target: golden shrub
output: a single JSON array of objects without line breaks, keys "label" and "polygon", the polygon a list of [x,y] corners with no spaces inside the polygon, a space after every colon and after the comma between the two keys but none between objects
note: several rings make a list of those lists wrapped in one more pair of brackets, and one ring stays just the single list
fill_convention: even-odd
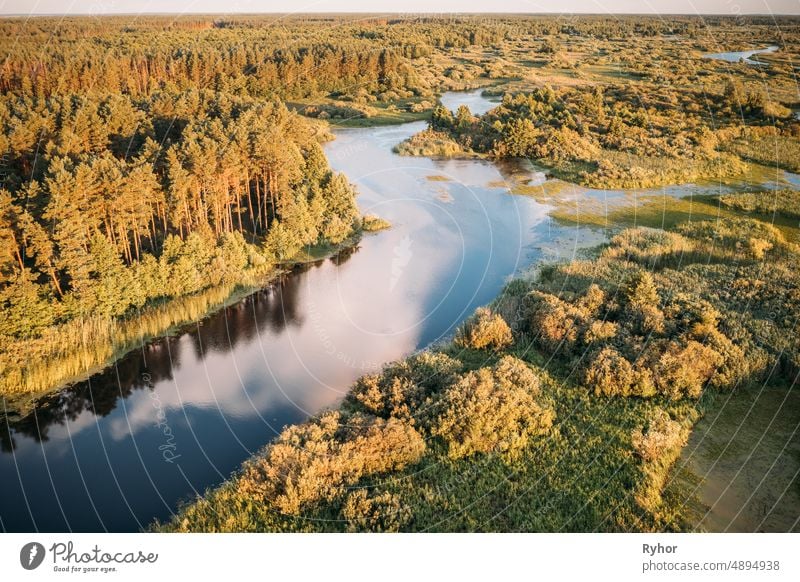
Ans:
[{"label": "golden shrub", "polygon": [[647,426],[640,426],[633,430],[631,438],[635,453],[646,463],[652,463],[658,461],[667,453],[681,447],[685,444],[686,432],[679,423],[671,419],[668,413],[661,409],[657,409],[649,418]]},{"label": "golden shrub", "polygon": [[494,365],[493,372],[495,381],[501,389],[512,391],[521,389],[528,393],[530,396],[535,397],[540,394],[541,384],[539,377],[531,368],[528,364],[518,358],[506,355],[502,358]]},{"label": "golden shrub", "polygon": [[318,418],[299,425],[289,427],[260,455],[246,464],[238,484],[242,493],[262,499],[281,513],[295,515],[306,505],[334,498],[342,494],[345,487],[353,485],[365,476],[399,469],[418,460],[425,453],[425,443],[417,431],[409,425],[397,419],[386,420],[362,414],[346,416],[337,411],[324,414]]},{"label": "golden shrub", "polygon": [[497,365],[494,369],[484,368],[468,373],[446,390],[442,397],[439,408],[441,412],[432,422],[431,433],[445,441],[449,457],[456,459],[479,453],[497,452],[506,455],[513,456],[528,443],[531,437],[545,432],[553,424],[554,412],[536,402],[534,395],[538,389],[538,382],[521,369],[528,366],[521,362],[513,362],[514,358],[509,357]]},{"label": "golden shrub", "polygon": [[414,423],[413,417],[424,408],[431,395],[452,382],[462,367],[461,362],[443,353],[426,351],[386,367],[381,374],[365,375],[356,382],[345,400],[345,404],[359,410],[385,418],[394,417],[406,419]]},{"label": "golden shrub", "polygon": [[499,350],[513,343],[512,331],[504,319],[498,314],[485,307],[481,307],[464,323],[457,333],[455,341],[457,345],[465,348]]},{"label": "golden shrub", "polygon": [[682,341],[674,341],[660,340],[653,345],[648,355],[648,361],[650,365],[658,392],[670,398],[676,399],[684,397],[697,398],[701,395],[704,387],[714,374],[717,369],[723,362],[722,356],[713,349],[694,340]]},{"label": "golden shrub", "polygon": [[660,308],[654,305],[642,304],[627,305],[623,314],[624,320],[629,324],[632,331],[637,334],[641,335],[660,334],[664,332],[665,318],[664,314]]},{"label": "golden shrub", "polygon": [[720,356],[721,361],[711,379],[711,384],[718,388],[731,388],[748,377],[754,371],[751,366],[757,367],[758,359],[752,354],[746,355],[744,350],[719,331],[715,329],[710,331],[705,335],[706,345]]},{"label": "golden shrub", "polygon": [[583,308],[589,315],[596,315],[599,310],[605,304],[607,300],[605,292],[596,284],[592,283],[588,288],[582,297],[578,301],[579,306]]},{"label": "golden shrub", "polygon": [[560,299],[554,295],[534,290],[528,297],[528,302],[530,317],[530,330],[535,336],[537,341],[542,347],[550,352],[554,352],[558,350],[568,353],[572,351],[578,339],[581,327],[584,323],[584,315],[582,311]]},{"label": "golden shrub", "polygon": [[607,396],[618,395],[626,396],[630,394],[636,377],[633,367],[628,360],[612,347],[604,347],[597,354],[589,357],[589,361],[584,373],[583,382],[598,395],[603,395]]},{"label": "golden shrub", "polygon": [[623,288],[623,294],[627,301],[627,304],[633,306],[658,306],[659,302],[658,289],[652,276],[647,270],[639,270],[630,277]]},{"label": "golden shrub", "polygon": [[596,320],[591,322],[585,330],[583,336],[584,343],[589,344],[604,342],[614,338],[618,334],[619,326],[617,323],[609,321],[602,321]]}]

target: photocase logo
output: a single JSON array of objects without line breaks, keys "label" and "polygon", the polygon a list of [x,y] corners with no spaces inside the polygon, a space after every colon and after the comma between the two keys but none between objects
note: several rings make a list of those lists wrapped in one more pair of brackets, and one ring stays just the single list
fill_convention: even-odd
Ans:
[{"label": "photocase logo", "polygon": [[412,241],[407,234],[393,250],[394,255],[391,266],[390,291],[393,291],[396,285],[399,281],[403,273],[405,268],[409,263],[414,253],[411,251]]},{"label": "photocase logo", "polygon": [[40,566],[45,557],[45,549],[42,544],[35,542],[30,542],[23,546],[20,552],[20,562],[23,568],[27,570],[33,570]]}]

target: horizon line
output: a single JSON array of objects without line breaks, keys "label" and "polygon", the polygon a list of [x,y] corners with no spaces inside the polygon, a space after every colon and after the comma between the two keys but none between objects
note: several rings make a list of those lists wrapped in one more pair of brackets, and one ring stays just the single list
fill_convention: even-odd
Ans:
[{"label": "horizon line", "polygon": [[799,13],[749,12],[734,14],[719,12],[696,13],[692,12],[657,13],[617,12],[495,12],[468,11],[462,12],[437,11],[381,12],[356,11],[333,11],[316,12],[264,11],[255,12],[247,11],[238,12],[210,11],[195,12],[189,11],[107,12],[99,13],[88,11],[64,12],[0,13],[0,18],[86,16],[97,18],[119,16],[224,16],[228,15],[247,16],[279,15],[290,16],[352,15],[397,16],[411,18],[426,16],[462,16],[479,15],[510,16],[557,16],[561,15],[598,16],[628,16],[651,17],[686,16],[703,17],[707,16],[724,17],[734,19],[747,16],[782,17],[800,17]]}]

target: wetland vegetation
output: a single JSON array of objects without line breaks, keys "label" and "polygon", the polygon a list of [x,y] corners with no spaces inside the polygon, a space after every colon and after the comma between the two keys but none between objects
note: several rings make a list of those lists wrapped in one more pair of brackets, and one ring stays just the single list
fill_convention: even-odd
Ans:
[{"label": "wetland vegetation", "polygon": [[[360,213],[349,177],[332,170],[323,147],[335,130],[417,122],[393,147],[402,156],[501,163],[525,159],[548,178],[503,176],[500,189],[544,199],[557,225],[588,225],[610,238],[586,256],[544,265],[507,283],[495,300],[466,319],[448,341],[368,371],[332,406],[262,439],[263,447],[224,483],[189,501],[152,529],[167,531],[672,531],[728,528],[735,520],[696,509],[713,501],[689,475],[682,454],[703,449],[692,429],[723,402],[743,403],[759,390],[793,395],[800,370],[800,262],[797,179],[800,168],[800,123],[793,112],[800,104],[795,81],[800,19],[710,18],[459,16],[452,18],[312,15],[292,17],[168,17],[3,20],[0,114],[3,179],[0,201],[0,391],[6,403],[25,394],[52,391],[183,323],[204,317],[285,268],[351,244],[360,232],[387,230],[390,220]],[[800,502],[794,493],[778,498],[774,490],[796,491],[798,474],[775,475],[765,516],[735,527],[797,530]],[[796,450],[797,400],[789,397],[771,454],[776,462]],[[613,207],[565,195],[565,184],[625,193]],[[482,111],[440,102],[444,91],[483,90]],[[659,194],[658,189],[695,183],[720,186],[701,196]],[[746,61],[719,58],[714,53],[777,46]],[[423,177],[428,187],[449,187],[453,177],[438,170]],[[395,245],[392,270],[413,252]],[[722,437],[700,424],[715,446]]]},{"label": "wetland vegetation", "polygon": [[655,531],[692,529],[694,524],[682,509],[688,498],[673,485],[666,499],[662,493],[694,423],[719,395],[770,385],[787,391],[800,369],[800,346],[792,333],[800,300],[798,248],[767,223],[742,219],[691,223],[672,233],[642,227],[623,231],[590,259],[546,267],[535,279],[512,281],[493,304],[465,323],[452,345],[420,354],[357,381],[340,408],[284,432],[228,483],[185,508],[164,529],[171,531],[349,530],[493,531]]}]

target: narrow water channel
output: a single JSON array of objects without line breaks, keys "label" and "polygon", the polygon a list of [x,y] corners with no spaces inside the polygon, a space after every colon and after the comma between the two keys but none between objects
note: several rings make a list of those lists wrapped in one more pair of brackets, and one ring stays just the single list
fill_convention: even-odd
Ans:
[{"label": "narrow water channel", "polygon": [[705,58],[720,60],[732,63],[736,63],[743,62],[752,65],[761,65],[765,64],[752,58],[754,55],[772,53],[778,51],[780,47],[775,45],[774,45],[761,49],[756,49],[744,51],[733,51],[708,54],[704,55]]}]

